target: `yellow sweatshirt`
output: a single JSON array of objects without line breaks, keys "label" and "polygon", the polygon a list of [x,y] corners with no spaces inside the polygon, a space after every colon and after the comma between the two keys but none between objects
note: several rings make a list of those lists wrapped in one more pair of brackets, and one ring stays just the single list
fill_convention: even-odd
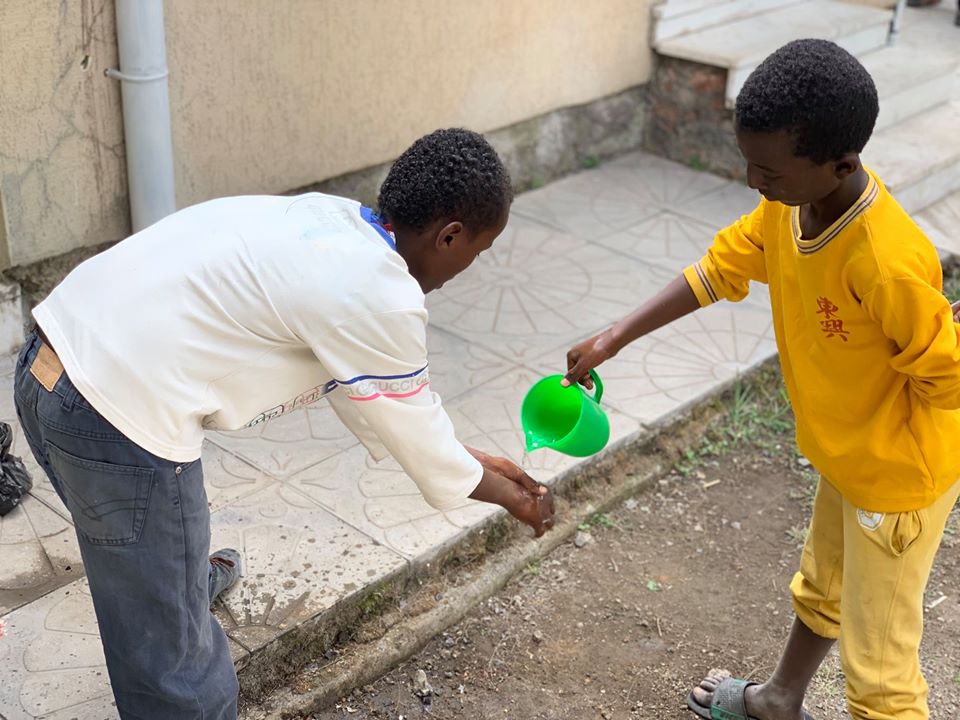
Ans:
[{"label": "yellow sweatshirt", "polygon": [[775,330],[785,382],[796,415],[798,447],[814,465],[852,504],[872,512],[899,512],[928,506],[960,478],[960,325],[954,323],[949,303],[942,294],[942,270],[935,248],[872,172],[866,190],[852,207],[816,239],[801,238],[798,209],[764,199],[751,214],[718,233],[706,256],[683,273],[703,307],[720,299],[742,300],[751,280],[769,283]]}]

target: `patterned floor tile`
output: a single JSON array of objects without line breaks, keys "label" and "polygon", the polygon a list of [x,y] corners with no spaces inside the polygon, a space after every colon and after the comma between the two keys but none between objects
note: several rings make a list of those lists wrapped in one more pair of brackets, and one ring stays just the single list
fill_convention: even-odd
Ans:
[{"label": "patterned floor tile", "polygon": [[306,468],[318,463],[358,443],[356,439],[337,418],[333,410],[326,401],[321,401],[314,406],[294,411],[253,427],[238,431],[209,433],[207,437],[212,444],[240,458],[275,479],[287,478]]},{"label": "patterned floor tile", "polygon": [[92,604],[85,580],[78,580],[47,595],[5,616],[6,635],[0,643],[0,667],[4,668],[4,682],[0,684],[0,715],[10,720],[26,720],[36,718],[75,718],[86,720],[112,720],[117,717],[113,702]]},{"label": "patterned floor tile", "polygon": [[716,230],[708,225],[670,211],[664,211],[624,230],[613,233],[598,241],[603,246],[647,263],[662,266],[675,272],[680,272],[688,265],[700,259],[709,248]]},{"label": "patterned floor tile", "polygon": [[325,508],[342,520],[408,559],[412,559],[444,545],[464,530],[490,517],[499,508],[489,504],[467,501],[463,506],[445,511],[438,511],[427,504],[414,483],[391,458],[375,463],[363,447],[355,447],[305,471],[288,483],[318,505]]},{"label": "patterned floor tile", "polygon": [[611,232],[626,228],[666,208],[684,204],[724,184],[724,180],[645,153],[633,153],[604,164],[596,169],[579,173],[538,190],[523,194],[514,202],[513,213],[535,220],[587,240],[596,240]]},{"label": "patterned floor tile", "polygon": [[601,366],[598,371],[605,384],[605,398],[610,405],[646,424],[658,421],[707,393],[714,388],[775,354],[776,347],[771,317],[768,312],[727,304],[719,304],[699,311],[637,341]]},{"label": "patterned floor tile", "polygon": [[[6,720],[116,720],[118,716],[113,699],[95,615],[86,580],[81,579],[57,590],[4,617],[7,632],[0,644],[0,665],[4,670],[4,682],[0,684],[0,716]],[[231,651],[235,662],[241,661],[248,653],[241,646],[231,641]]]},{"label": "patterned floor tile", "polygon": [[428,346],[431,387],[446,401],[453,399],[493,378],[515,368],[514,364],[484,347],[462,339],[437,327],[431,326],[428,330]]},{"label": "patterned floor tile", "polygon": [[522,218],[535,221],[563,232],[575,235],[585,240],[594,240],[612,232],[622,229],[660,211],[660,207],[650,202],[644,202],[628,189],[620,186],[604,172],[591,170],[563,179],[540,189],[525,193],[514,201],[511,212],[513,218]]},{"label": "patterned floor tile", "polygon": [[572,341],[591,329],[599,328],[629,312],[674,277],[675,273],[664,268],[636,261],[609,250],[535,223],[514,219],[491,250],[481,255],[470,270],[430,297],[428,305],[433,323],[442,329],[492,350],[514,362],[521,362]]},{"label": "patterned floor tile", "polygon": [[[42,495],[28,495],[18,507],[0,519],[0,552],[4,559],[0,567],[0,615],[8,612],[82,576],[83,568],[74,528],[63,516],[46,505]],[[58,498],[53,498],[62,512],[63,507]]]},{"label": "patterned floor tile", "polygon": [[217,547],[234,547],[242,553],[244,574],[238,585],[223,595],[223,605],[229,619],[224,624],[230,636],[251,652],[280,633],[332,607],[335,603],[365,586],[407,566],[403,558],[352,528],[281,482],[239,500],[212,514],[212,546]]},{"label": "patterned floor tile", "polygon": [[[273,478],[249,463],[222,449],[208,440],[203,446],[202,457],[204,483],[210,508],[213,512],[276,482]],[[256,445],[261,441],[247,439],[246,444]]]},{"label": "patterned floor tile", "polygon": [[628,188],[635,196],[662,208],[694,205],[708,193],[722,187],[727,183],[724,179],[706,172],[695,170],[680,163],[642,152],[636,152],[621,156],[602,166],[606,176],[617,185]]},{"label": "patterned floor tile", "polygon": [[674,204],[669,207],[671,211],[705,224],[711,229],[711,240],[713,234],[735,222],[741,217],[750,213],[757,207],[761,198],[758,192],[739,182],[725,181],[722,185],[696,198],[695,202]]}]

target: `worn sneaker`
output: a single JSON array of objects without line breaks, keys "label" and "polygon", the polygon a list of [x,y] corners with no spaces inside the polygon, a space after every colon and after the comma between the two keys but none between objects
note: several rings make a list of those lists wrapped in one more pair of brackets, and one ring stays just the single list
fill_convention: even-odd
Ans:
[{"label": "worn sneaker", "polygon": [[241,574],[241,562],[239,552],[233,549],[225,548],[217,551],[210,556],[210,565],[208,585],[210,604],[214,602],[218,596],[236,583]]}]

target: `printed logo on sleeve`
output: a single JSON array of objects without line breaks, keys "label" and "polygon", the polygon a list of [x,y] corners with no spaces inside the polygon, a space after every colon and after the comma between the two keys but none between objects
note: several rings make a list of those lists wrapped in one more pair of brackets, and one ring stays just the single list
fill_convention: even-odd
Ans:
[{"label": "printed logo on sleeve", "polygon": [[350,380],[337,382],[350,400],[363,402],[383,398],[402,399],[417,395],[430,385],[427,365],[419,370],[408,374],[389,376],[379,376],[369,375],[359,376]]},{"label": "printed logo on sleeve", "polygon": [[253,427],[302,407],[315,403],[338,387],[342,388],[347,398],[351,400],[361,402],[374,400],[379,398],[402,399],[416,396],[429,386],[428,365],[412,373],[392,376],[361,375],[349,380],[333,380],[304,392],[295,398],[261,413],[248,423],[245,427]]},{"label": "printed logo on sleeve", "polygon": [[261,413],[248,423],[245,427],[252,427],[268,421],[299,408],[315,403],[335,389],[338,385],[334,379],[326,383],[307,390],[288,402],[278,405]]}]

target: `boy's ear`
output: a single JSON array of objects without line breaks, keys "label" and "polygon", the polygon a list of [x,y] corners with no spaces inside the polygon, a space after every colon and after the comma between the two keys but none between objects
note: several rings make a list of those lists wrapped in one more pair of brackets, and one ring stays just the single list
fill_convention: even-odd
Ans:
[{"label": "boy's ear", "polygon": [[444,249],[450,246],[457,237],[462,234],[464,229],[463,224],[459,221],[452,221],[441,227],[438,231],[436,236],[435,245],[437,249]]},{"label": "boy's ear", "polygon": [[835,177],[841,180],[858,171],[862,165],[859,155],[855,153],[848,153],[835,162],[834,171]]}]

